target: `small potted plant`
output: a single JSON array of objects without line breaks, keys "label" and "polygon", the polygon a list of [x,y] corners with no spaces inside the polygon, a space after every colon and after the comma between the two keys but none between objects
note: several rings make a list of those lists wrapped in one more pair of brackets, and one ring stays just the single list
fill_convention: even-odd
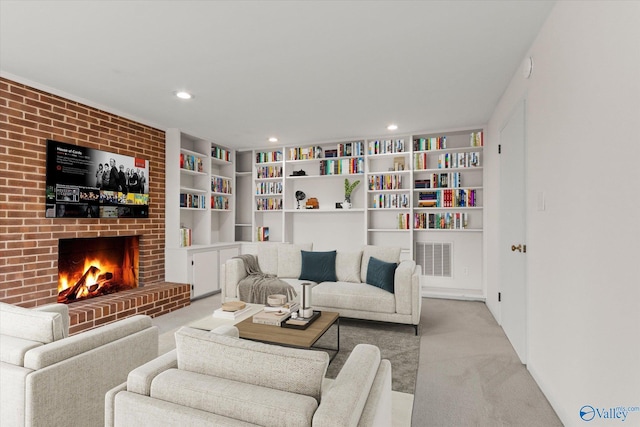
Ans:
[{"label": "small potted plant", "polygon": [[345,178],[345,199],[342,206],[345,209],[350,209],[351,207],[351,195],[353,191],[357,186],[360,182],[360,180],[357,180],[352,183],[349,183],[349,179]]}]

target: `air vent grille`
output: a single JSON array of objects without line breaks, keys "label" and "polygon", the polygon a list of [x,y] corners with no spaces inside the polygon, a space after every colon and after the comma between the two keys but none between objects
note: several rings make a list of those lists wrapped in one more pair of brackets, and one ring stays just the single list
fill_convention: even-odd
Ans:
[{"label": "air vent grille", "polygon": [[432,242],[415,242],[415,259],[417,264],[421,266],[423,275],[427,276],[442,277],[452,277],[452,243]]}]

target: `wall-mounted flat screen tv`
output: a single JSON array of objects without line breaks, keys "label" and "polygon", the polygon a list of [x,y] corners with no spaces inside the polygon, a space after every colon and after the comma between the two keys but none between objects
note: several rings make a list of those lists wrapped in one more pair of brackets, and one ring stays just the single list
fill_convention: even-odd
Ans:
[{"label": "wall-mounted flat screen tv", "polygon": [[91,148],[51,140],[47,140],[46,177],[46,217],[51,218],[148,218],[149,202],[149,161],[141,158],[127,156]]}]

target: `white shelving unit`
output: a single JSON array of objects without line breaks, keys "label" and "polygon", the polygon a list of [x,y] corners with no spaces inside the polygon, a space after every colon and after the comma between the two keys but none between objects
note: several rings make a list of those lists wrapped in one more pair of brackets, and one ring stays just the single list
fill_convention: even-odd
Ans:
[{"label": "white shelving unit", "polygon": [[170,129],[166,131],[165,158],[165,194],[165,257],[169,261],[165,263],[165,280],[173,282],[192,284],[191,297],[196,298],[217,292],[220,288],[219,265],[227,259],[239,253],[239,244],[235,242],[235,196],[234,153],[218,144],[182,133],[177,129]]},{"label": "white shelving unit", "polygon": [[[428,132],[406,135],[356,139],[246,151],[244,162],[252,161],[250,166],[245,164],[236,175],[236,181],[252,172],[251,183],[243,185],[238,202],[244,213],[236,212],[236,239],[248,242],[257,242],[257,227],[269,227],[269,241],[303,243],[312,242],[315,251],[336,249],[338,240],[340,250],[356,251],[366,244],[402,247],[403,257],[416,259],[425,255],[425,247],[442,245],[451,249],[445,276],[422,276],[423,288],[433,295],[465,296],[482,294],[483,206],[483,146],[471,146],[471,135],[480,132],[482,127],[442,132]],[[358,179],[362,182],[352,193],[352,209],[338,209],[336,203],[343,203],[345,177],[351,182]],[[270,210],[257,210],[257,201],[262,198],[270,198],[282,203],[282,208]],[[282,176],[258,176],[258,168],[267,166],[282,168]],[[258,194],[260,186],[269,186],[272,182],[281,185],[281,193]],[[420,144],[446,136],[446,146],[427,147]],[[305,203],[311,196],[318,200],[320,209],[305,209]],[[301,190],[306,196],[298,210],[295,194]],[[361,143],[359,150],[346,151],[344,143]],[[280,152],[281,156],[276,162],[265,153]],[[465,200],[448,207],[443,202],[461,198]],[[447,218],[453,218],[454,227],[448,229]],[[251,218],[238,219],[249,211]],[[335,173],[327,174],[328,167]],[[304,170],[304,175],[293,174]],[[437,217],[439,226],[434,226]],[[429,218],[433,224],[429,229]]]}]

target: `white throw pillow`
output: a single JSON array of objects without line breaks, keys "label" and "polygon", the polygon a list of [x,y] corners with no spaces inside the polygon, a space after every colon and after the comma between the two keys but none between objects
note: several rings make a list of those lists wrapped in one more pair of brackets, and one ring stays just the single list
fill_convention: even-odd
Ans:
[{"label": "white throw pillow", "polygon": [[356,252],[344,252],[338,251],[336,257],[336,275],[338,281],[361,283],[360,275],[362,255],[362,251]]}]

